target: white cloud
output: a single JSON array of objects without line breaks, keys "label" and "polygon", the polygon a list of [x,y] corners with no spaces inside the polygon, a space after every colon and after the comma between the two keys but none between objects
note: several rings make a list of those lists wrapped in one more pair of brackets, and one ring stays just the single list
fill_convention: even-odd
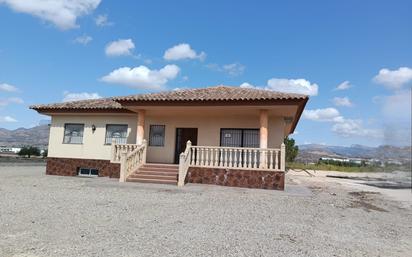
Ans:
[{"label": "white cloud", "polygon": [[338,110],[334,108],[323,108],[325,109],[305,110],[303,113],[303,118],[310,120],[324,122],[333,122],[332,131],[336,134],[343,137],[351,137],[356,136],[374,138],[383,138],[383,131],[379,129],[372,129],[364,128],[362,120],[356,119],[348,119],[341,116]]},{"label": "white cloud", "polygon": [[266,90],[282,92],[289,93],[295,93],[308,95],[312,96],[316,96],[318,93],[318,85],[314,83],[312,85],[310,81],[303,79],[283,79],[273,78],[267,81],[267,85],[262,87],[253,85],[249,83],[245,82],[240,85],[240,87],[249,88],[265,89]]},{"label": "white cloud", "polygon": [[269,80],[267,84],[267,88],[270,90],[289,93],[296,93],[310,95],[310,96],[314,96],[318,94],[318,85],[316,84],[311,84],[310,81],[303,79],[283,79],[273,78]]},{"label": "white cloud", "polygon": [[175,65],[165,65],[162,69],[158,70],[151,70],[147,67],[142,65],[134,68],[124,67],[114,70],[107,75],[101,78],[102,81],[109,83],[120,84],[135,88],[142,89],[162,89],[168,81],[173,79],[177,76],[180,71],[179,67]]},{"label": "white cloud", "polygon": [[119,40],[111,42],[106,46],[105,51],[106,55],[109,56],[115,56],[130,55],[133,53],[131,52],[135,47],[135,46],[132,40],[133,39],[119,39]]},{"label": "white cloud", "polygon": [[9,123],[13,122],[17,122],[18,121],[14,118],[10,116],[0,116],[0,122],[11,122]]},{"label": "white cloud", "polygon": [[351,88],[352,86],[349,81],[345,81],[343,82],[336,87],[335,90],[345,90]]},{"label": "white cloud", "polygon": [[344,118],[337,122],[332,126],[332,131],[339,135],[340,136],[347,137],[351,137],[355,136],[360,137],[379,138],[383,138],[383,131],[379,129],[368,129],[363,127],[363,122],[360,120],[348,119],[344,119]]},{"label": "white cloud", "polygon": [[91,42],[93,38],[91,36],[85,35],[81,35],[83,36],[80,36],[74,39],[73,42],[76,43],[86,45]]},{"label": "white cloud", "polygon": [[324,108],[324,109],[304,110],[303,114],[303,118],[310,120],[317,121],[336,121],[341,119],[342,118],[338,110],[334,108]]},{"label": "white cloud", "polygon": [[65,102],[74,101],[92,99],[98,99],[103,97],[98,94],[99,93],[89,93],[85,92],[77,93],[71,93],[67,91],[66,91],[63,93],[64,97],[62,101]]},{"label": "white cloud", "polygon": [[110,26],[114,24],[108,20],[108,15],[106,14],[102,15],[98,15],[95,19],[95,24],[100,27],[109,26]]},{"label": "white cloud", "polygon": [[5,83],[1,83],[0,86],[0,91],[9,92],[18,92],[19,90],[18,88],[12,85]]},{"label": "white cloud", "polygon": [[214,71],[223,72],[233,77],[241,75],[244,71],[246,67],[243,65],[239,63],[233,63],[229,64],[219,65],[215,63],[210,63],[204,66],[209,69]]},{"label": "white cloud", "polygon": [[245,66],[239,63],[231,63],[233,64],[229,64],[223,65],[223,70],[228,74],[231,76],[238,76],[242,74],[243,74],[244,70],[245,70]]},{"label": "white cloud", "polygon": [[255,88],[257,87],[247,82],[245,82],[241,84],[240,87],[243,88]]},{"label": "white cloud", "polygon": [[337,106],[342,106],[351,107],[353,104],[348,97],[334,97],[333,99],[333,103]]},{"label": "white cloud", "polygon": [[29,14],[51,23],[63,30],[79,27],[76,23],[77,18],[90,13],[95,10],[102,0],[41,0],[43,1],[35,0],[0,0],[0,4],[7,4],[13,11]]},{"label": "white cloud", "polygon": [[163,57],[164,59],[169,61],[187,59],[198,59],[202,61],[206,58],[206,53],[202,52],[198,54],[195,50],[193,50],[189,44],[185,43],[181,43],[181,44],[176,45],[166,50]]},{"label": "white cloud", "polygon": [[388,88],[389,89],[393,89],[397,90],[402,88],[405,85],[411,82],[412,82],[412,68],[404,67],[400,67],[399,69],[395,70],[390,70],[385,68],[380,70],[378,74],[373,79],[376,83],[381,84]]},{"label": "white cloud", "polygon": [[10,98],[0,99],[0,106],[6,106],[10,104],[23,104],[24,102],[21,98],[17,97],[8,97]]}]

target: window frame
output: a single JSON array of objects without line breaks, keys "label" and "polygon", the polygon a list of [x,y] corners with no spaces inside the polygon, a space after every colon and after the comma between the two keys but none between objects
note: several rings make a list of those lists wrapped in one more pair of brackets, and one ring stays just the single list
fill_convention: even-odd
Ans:
[{"label": "window frame", "polygon": [[[245,134],[244,132],[247,131],[257,131],[260,139],[260,129],[258,128],[220,128],[220,139],[219,146],[223,147],[222,146],[223,141],[222,132],[225,130],[237,130],[241,131],[241,144],[240,148],[255,148],[253,147],[246,147],[244,146],[245,144],[244,140]],[[258,140],[257,144],[261,143]],[[259,148],[260,146],[256,147]]]},{"label": "window frame", "polygon": [[125,144],[127,144],[128,135],[128,131],[129,127],[128,124],[106,124],[106,128],[104,141],[104,145],[110,145],[112,144],[112,140],[109,141],[111,142],[107,142],[107,138],[108,126],[126,126],[126,137],[124,138],[125,140]]},{"label": "window frame", "polygon": [[[99,171],[97,168],[91,168],[79,167],[78,170],[78,176],[81,177],[98,177]],[[89,172],[89,174],[81,174],[81,170],[88,170]],[[92,175],[92,170],[93,170],[97,171],[97,175],[93,174]]]},{"label": "window frame", "polygon": [[[148,146],[155,147],[164,147],[165,145],[166,129],[166,125],[151,124],[149,127],[149,141]],[[153,145],[152,138],[152,127],[162,127],[163,129],[163,135],[161,145]]]},{"label": "window frame", "polygon": [[[63,142],[61,143],[66,144],[82,145],[84,141],[84,136],[85,124],[83,123],[65,123],[64,125]],[[68,125],[69,126],[72,125],[79,125],[83,126],[82,137],[82,139],[80,143],[65,142],[66,134],[66,130]]]}]

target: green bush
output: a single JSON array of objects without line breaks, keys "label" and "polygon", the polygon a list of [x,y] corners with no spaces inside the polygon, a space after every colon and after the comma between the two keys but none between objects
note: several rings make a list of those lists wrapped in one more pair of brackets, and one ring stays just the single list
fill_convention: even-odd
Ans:
[{"label": "green bush", "polygon": [[40,156],[40,149],[36,147],[32,146],[28,146],[21,148],[21,149],[18,153],[19,157],[20,156],[31,158],[31,156]]}]

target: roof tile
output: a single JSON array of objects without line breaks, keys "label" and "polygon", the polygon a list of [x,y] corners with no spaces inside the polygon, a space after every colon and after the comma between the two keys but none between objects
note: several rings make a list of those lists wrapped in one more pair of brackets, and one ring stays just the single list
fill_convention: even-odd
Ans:
[{"label": "roof tile", "polygon": [[296,100],[309,98],[306,95],[277,92],[260,89],[235,87],[231,86],[217,86],[213,87],[168,91],[156,93],[129,95],[130,96],[86,100],[49,104],[34,105],[29,108],[40,111],[51,110],[126,110],[121,104],[121,102],[139,101],[148,102],[158,102],[171,101],[175,102],[208,101],[231,101],[268,100],[281,100],[296,99]]}]

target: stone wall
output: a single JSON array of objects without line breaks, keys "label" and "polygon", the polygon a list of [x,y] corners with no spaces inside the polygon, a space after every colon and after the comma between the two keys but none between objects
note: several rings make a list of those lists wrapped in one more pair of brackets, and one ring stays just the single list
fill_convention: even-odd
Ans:
[{"label": "stone wall", "polygon": [[284,172],[278,171],[247,170],[237,169],[206,168],[190,167],[186,178],[186,182],[191,183],[213,184],[217,185],[237,187],[255,188],[264,189],[271,189],[284,190],[284,184],[285,176]]},{"label": "stone wall", "polygon": [[120,172],[120,164],[116,163],[112,163],[108,160],[85,159],[65,158],[57,158],[49,157],[47,159],[46,174],[49,175],[74,176],[78,176],[78,170],[80,167],[85,168],[94,168],[98,170],[99,176],[106,176],[112,178],[119,178]]}]

